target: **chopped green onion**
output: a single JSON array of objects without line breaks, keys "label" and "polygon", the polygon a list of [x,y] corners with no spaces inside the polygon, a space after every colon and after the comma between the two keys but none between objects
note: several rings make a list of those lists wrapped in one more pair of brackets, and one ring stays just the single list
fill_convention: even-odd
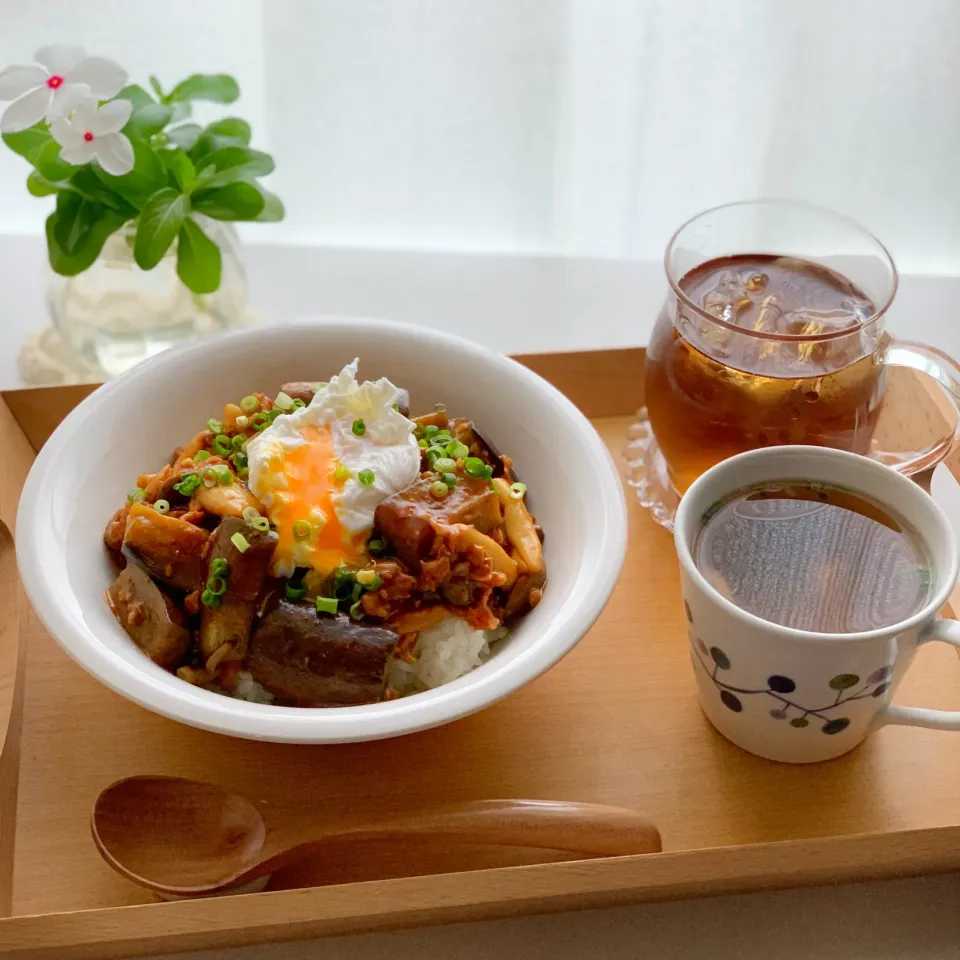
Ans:
[{"label": "chopped green onion", "polygon": [[222,421],[211,418],[209,418],[206,425],[209,431],[215,434],[222,434],[224,429]]},{"label": "chopped green onion", "polygon": [[363,619],[364,613],[361,600],[356,600],[350,607],[349,611],[351,618],[358,620]]},{"label": "chopped green onion", "polygon": [[350,596],[351,601],[356,601],[360,599],[363,593],[363,586],[358,582],[354,580]]},{"label": "chopped green onion", "polygon": [[336,598],[318,596],[315,601],[316,609],[318,613],[337,614],[338,602]]},{"label": "chopped green onion", "polygon": [[285,586],[285,595],[287,599],[295,600],[303,598],[307,592],[306,587],[301,586],[299,587],[292,586],[289,582]]},{"label": "chopped green onion", "polygon": [[231,440],[227,435],[220,434],[215,437],[212,444],[213,449],[216,454],[222,457],[227,457],[233,451],[233,445]]},{"label": "chopped green onion", "polygon": [[227,581],[225,577],[213,575],[207,581],[206,589],[210,592],[219,597],[223,596],[227,588]]},{"label": "chopped green onion", "polygon": [[233,450],[241,450],[247,441],[246,435],[238,434],[232,438],[231,445]]},{"label": "chopped green onion", "polygon": [[339,483],[343,483],[352,477],[350,470],[342,464],[338,463],[338,464],[334,472],[334,480]]},{"label": "chopped green onion", "polygon": [[209,459],[211,455],[209,451],[205,450],[200,450],[194,455],[193,460],[196,462],[201,462],[207,459]]},{"label": "chopped green onion", "polygon": [[385,542],[381,539],[374,539],[369,541],[367,547],[369,551],[374,554],[382,553],[386,548]]},{"label": "chopped green onion", "polygon": [[174,485],[173,489],[184,496],[191,496],[201,484],[200,477],[195,473],[185,473],[181,475],[180,482]]},{"label": "chopped green onion", "polygon": [[395,402],[391,404],[392,409],[398,412],[399,412],[399,404]]},{"label": "chopped green onion", "polygon": [[200,476],[204,487],[211,488],[218,484],[218,480],[215,471],[213,467],[207,467],[202,470]]},{"label": "chopped green onion", "polygon": [[260,411],[251,418],[250,423],[257,432],[261,431],[272,423],[272,419],[268,412]]},{"label": "chopped green onion", "polygon": [[257,519],[253,520],[251,524],[258,532],[265,533],[269,532],[270,528],[269,520],[265,517],[258,517]]},{"label": "chopped green onion", "polygon": [[433,424],[430,424],[425,427],[423,432],[425,437],[429,439],[439,432],[440,428]]},{"label": "chopped green onion", "polygon": [[127,498],[129,502],[143,502],[145,496],[144,489],[135,486],[128,494]]},{"label": "chopped green onion", "polygon": [[449,488],[456,486],[457,478],[455,474],[450,472],[444,472],[441,477],[442,480],[446,485]]},{"label": "chopped green onion", "polygon": [[356,583],[353,572],[348,568],[341,566],[335,571],[334,580],[333,591],[336,597],[340,599],[346,599],[351,596]]},{"label": "chopped green onion", "polygon": [[293,400],[292,409],[296,410],[304,408],[307,404],[300,398],[296,398]]},{"label": "chopped green onion", "polygon": [[373,485],[375,481],[375,473],[369,469],[365,469],[357,472],[357,478],[362,485],[367,486]]},{"label": "chopped green onion", "polygon": [[511,498],[519,500],[523,498],[527,488],[525,484],[521,482],[514,482],[509,489],[509,493]]},{"label": "chopped green onion", "polygon": [[231,485],[233,482],[233,474],[229,467],[225,464],[220,464],[207,468],[208,471],[212,471],[217,478],[217,482],[221,485]]},{"label": "chopped green onion", "polygon": [[226,576],[228,569],[228,565],[227,560],[221,557],[212,559],[210,566],[210,572],[215,576]]},{"label": "chopped green onion", "polygon": [[434,460],[433,465],[434,469],[439,472],[450,472],[456,469],[456,461],[449,457],[440,457]]},{"label": "chopped green onion", "polygon": [[304,541],[309,540],[312,532],[310,525],[307,521],[299,520],[293,524],[292,530],[295,541]]},{"label": "chopped green onion", "polygon": [[372,569],[366,569],[358,572],[356,576],[357,582],[369,591],[376,591],[382,584],[382,579],[376,571]]},{"label": "chopped green onion", "polygon": [[435,410],[440,413],[443,413],[447,411],[447,408],[445,404],[439,402],[435,404]]},{"label": "chopped green onion", "polygon": [[230,459],[237,469],[239,471],[247,467],[248,463],[248,459],[245,453],[241,452],[236,452]]},{"label": "chopped green onion", "polygon": [[267,412],[267,415],[271,424],[281,415],[285,412],[280,409],[281,408],[275,407],[273,409]]},{"label": "chopped green onion", "polygon": [[441,499],[448,495],[449,489],[446,483],[441,480],[439,480],[432,483],[430,487],[430,491],[433,496],[439,499]]},{"label": "chopped green onion", "polygon": [[252,413],[258,410],[260,403],[257,397],[253,395],[248,395],[241,400],[240,406],[245,413]]},{"label": "chopped green onion", "polygon": [[454,459],[461,459],[468,456],[469,452],[469,447],[458,440],[453,440],[446,446],[446,452],[448,456]]},{"label": "chopped green onion", "polygon": [[245,415],[241,415],[236,418],[235,424],[238,430],[242,431],[246,430],[249,424],[249,418]]},{"label": "chopped green onion", "polygon": [[467,457],[464,461],[464,470],[469,476],[476,477],[482,477],[487,467],[482,459],[475,457]]},{"label": "chopped green onion", "polygon": [[418,442],[418,446],[420,449],[425,451],[428,447],[428,442],[424,439],[419,439]]},{"label": "chopped green onion", "polygon": [[201,601],[206,607],[213,608],[218,607],[222,599],[207,588],[201,593]]},{"label": "chopped green onion", "polygon": [[327,382],[314,382],[310,384],[312,390],[315,394],[327,386]]},{"label": "chopped green onion", "polygon": [[352,426],[352,433],[357,436],[363,436],[366,431],[365,421],[359,418],[354,420]]},{"label": "chopped green onion", "polygon": [[289,395],[282,391],[276,395],[274,402],[274,406],[285,412],[286,412],[292,409],[293,405],[293,400]]},{"label": "chopped green onion", "polygon": [[247,466],[244,466],[239,469],[238,475],[241,479],[245,479],[249,474],[249,470]]},{"label": "chopped green onion", "polygon": [[241,553],[245,553],[249,549],[250,545],[246,538],[241,533],[237,532],[231,538],[231,542],[236,549]]},{"label": "chopped green onion", "polygon": [[157,513],[164,514],[168,513],[170,509],[170,505],[168,501],[164,499],[158,499],[152,506]]},{"label": "chopped green onion", "polygon": [[246,506],[242,512],[242,517],[245,522],[252,524],[257,519],[261,517],[260,512],[255,508],[251,506]]}]

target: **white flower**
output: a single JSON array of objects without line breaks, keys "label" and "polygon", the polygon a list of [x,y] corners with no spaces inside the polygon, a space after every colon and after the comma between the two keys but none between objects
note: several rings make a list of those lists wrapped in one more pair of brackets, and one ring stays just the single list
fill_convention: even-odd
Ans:
[{"label": "white flower", "polygon": [[102,101],[114,97],[127,82],[127,74],[120,65],[109,59],[98,57],[86,57],[83,48],[75,46],[55,45],[39,49],[34,56],[41,66],[11,66],[0,72],[0,101],[13,100],[0,118],[0,132],[11,133],[27,129],[44,118],[49,122],[58,117],[68,116],[81,101],[91,95]]},{"label": "white flower", "polygon": [[96,96],[91,96],[78,105],[69,119],[62,117],[54,119],[50,124],[50,133],[61,146],[60,158],[69,164],[82,165],[95,159],[106,172],[118,176],[129,172],[134,166],[134,153],[129,139],[120,132],[130,117],[134,105],[127,99],[117,99],[98,107]]}]

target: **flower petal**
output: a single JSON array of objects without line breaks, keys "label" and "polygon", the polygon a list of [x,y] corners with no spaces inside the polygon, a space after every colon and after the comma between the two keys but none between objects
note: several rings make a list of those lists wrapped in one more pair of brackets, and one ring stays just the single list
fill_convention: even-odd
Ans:
[{"label": "flower petal", "polygon": [[90,96],[90,88],[84,84],[64,84],[55,90],[46,114],[47,121],[51,123],[54,119],[69,117],[81,103]]},{"label": "flower petal", "polygon": [[52,91],[44,86],[35,89],[21,97],[8,106],[0,119],[0,133],[13,133],[27,129],[43,119],[52,96]]},{"label": "flower petal", "polygon": [[56,44],[40,48],[34,55],[34,59],[48,70],[51,75],[63,76],[84,58],[85,52],[82,47],[75,45]]},{"label": "flower petal", "polygon": [[63,148],[69,148],[84,143],[82,131],[62,117],[57,117],[52,120],[49,127],[51,135]]},{"label": "flower petal", "polygon": [[113,98],[123,87],[127,81],[127,73],[119,64],[112,60],[100,57],[89,57],[84,59],[66,73],[64,78],[67,83],[85,83],[90,87],[91,91],[98,99],[103,100]]},{"label": "flower petal", "polygon": [[46,83],[47,75],[40,67],[32,66],[14,66],[6,67],[0,74],[0,100],[14,100],[26,92]]},{"label": "flower petal", "polygon": [[93,132],[93,124],[94,126],[97,110],[97,97],[91,96],[77,104],[73,111],[71,122],[72,126],[81,134],[88,131]]},{"label": "flower petal", "polygon": [[74,144],[68,147],[63,147],[60,152],[60,158],[65,162],[74,165],[83,165],[93,160],[96,154],[95,141],[88,142],[81,139],[79,143]]},{"label": "flower petal", "polygon": [[107,103],[99,107],[90,122],[89,130],[99,137],[118,132],[125,126],[131,115],[133,108],[132,102],[125,99],[118,99]]},{"label": "flower petal", "polygon": [[101,166],[107,173],[117,176],[121,176],[130,172],[133,168],[135,160],[133,149],[129,140],[125,135],[118,133],[110,133],[104,136],[98,137],[94,142],[97,160]]}]

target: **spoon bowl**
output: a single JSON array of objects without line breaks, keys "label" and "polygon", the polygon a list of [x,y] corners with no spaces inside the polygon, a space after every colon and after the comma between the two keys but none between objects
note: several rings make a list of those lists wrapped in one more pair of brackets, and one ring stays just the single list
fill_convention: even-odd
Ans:
[{"label": "spoon bowl", "polygon": [[140,776],[121,780],[104,789],[95,802],[91,823],[94,842],[107,863],[128,879],[163,896],[201,896],[233,890],[306,857],[321,856],[333,842],[404,838],[439,839],[470,844],[521,846],[564,851],[595,856],[618,856],[660,852],[660,833],[651,821],[636,811],[594,804],[515,799],[475,801],[317,833],[313,838],[285,834],[281,826],[269,830],[255,804],[245,797],[211,783],[163,776]]}]

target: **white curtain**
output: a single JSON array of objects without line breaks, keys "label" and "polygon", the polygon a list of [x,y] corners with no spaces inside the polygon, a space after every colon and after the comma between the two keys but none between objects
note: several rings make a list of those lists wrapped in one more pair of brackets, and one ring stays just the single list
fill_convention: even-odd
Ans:
[{"label": "white curtain", "polygon": [[[274,187],[287,203],[289,218],[281,227],[249,227],[247,237],[312,244],[657,259],[672,228],[701,208],[733,199],[761,195],[800,196],[859,217],[890,246],[904,271],[960,275],[960,2],[953,0],[166,0],[163,4],[114,0],[0,1],[0,63],[27,62],[37,45],[66,39],[121,60],[141,83],[151,71],[169,83],[194,70],[233,72],[244,94],[236,108],[254,124],[255,142],[275,154]],[[0,232],[40,231],[44,202],[26,196],[21,159],[0,153]]]}]

